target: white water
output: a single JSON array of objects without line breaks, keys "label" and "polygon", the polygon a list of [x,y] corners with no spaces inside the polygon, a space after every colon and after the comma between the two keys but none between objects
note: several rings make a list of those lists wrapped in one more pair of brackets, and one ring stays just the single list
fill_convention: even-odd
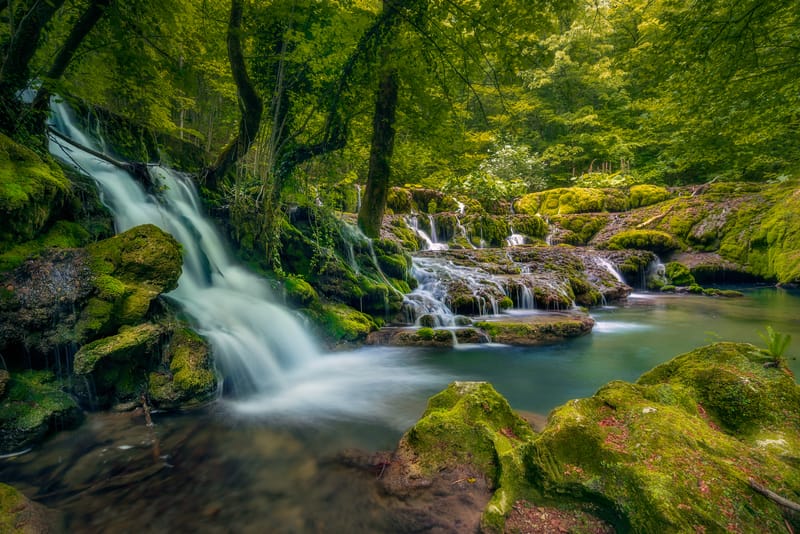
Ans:
[{"label": "white water", "polygon": [[598,265],[607,271],[614,276],[617,281],[624,284],[626,283],[618,269],[607,259],[600,256],[595,256],[595,260]]},{"label": "white water", "polygon": [[[53,155],[77,167],[97,181],[103,201],[113,213],[116,230],[120,232],[140,224],[151,223],[172,234],[183,246],[184,264],[178,287],[167,295],[190,315],[197,331],[210,341],[223,378],[231,384],[239,399],[230,405],[242,413],[314,417],[327,418],[333,417],[391,419],[391,412],[382,404],[439,381],[433,373],[407,366],[405,374],[397,373],[397,363],[390,358],[368,358],[352,354],[321,355],[305,324],[286,309],[275,303],[265,282],[240,266],[231,255],[224,241],[204,214],[196,189],[189,179],[169,169],[158,167],[150,174],[163,192],[157,198],[147,193],[128,173],[59,139],[51,138],[50,150]],[[81,132],[66,105],[54,103],[52,125],[77,143],[101,152],[103,145]]]},{"label": "white water", "polygon": [[435,229],[432,216],[429,216],[432,230],[432,236],[429,236],[425,231],[420,228],[417,216],[413,215],[406,221],[409,226],[424,243],[424,250],[448,250],[448,245],[445,243],[440,243],[436,242]]}]

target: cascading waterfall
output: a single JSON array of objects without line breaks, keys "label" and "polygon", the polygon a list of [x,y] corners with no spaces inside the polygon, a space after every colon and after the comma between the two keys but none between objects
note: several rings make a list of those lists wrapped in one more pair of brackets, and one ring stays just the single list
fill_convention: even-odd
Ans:
[{"label": "cascading waterfall", "polygon": [[445,243],[437,243],[435,237],[435,226],[433,226],[433,218],[430,219],[432,227],[433,236],[429,236],[425,231],[420,228],[417,215],[413,215],[405,221],[408,225],[425,244],[425,250],[447,250],[449,246]]},{"label": "cascading waterfall", "polygon": [[[363,351],[323,356],[297,316],[275,303],[265,282],[243,268],[235,261],[222,238],[202,212],[201,202],[194,186],[187,177],[164,167],[153,166],[151,174],[160,192],[159,197],[146,193],[130,174],[60,139],[51,138],[50,149],[52,154],[92,177],[99,186],[102,201],[112,211],[117,232],[150,222],[172,234],[183,246],[184,266],[177,288],[167,295],[189,314],[195,327],[210,343],[223,376],[238,398],[232,405],[241,412],[294,418],[299,411],[306,417],[338,417],[391,420],[393,398],[440,381],[433,373],[401,361],[398,354],[385,351],[378,355]],[[101,153],[102,145],[88,136],[76,125],[71,111],[66,105],[53,102],[51,126],[78,144]],[[391,421],[402,426],[409,421]]]}]

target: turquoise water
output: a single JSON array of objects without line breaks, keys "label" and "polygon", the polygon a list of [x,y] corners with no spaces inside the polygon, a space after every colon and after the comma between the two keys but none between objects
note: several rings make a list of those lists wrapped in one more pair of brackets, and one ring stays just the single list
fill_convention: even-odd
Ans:
[{"label": "turquoise water", "polygon": [[[453,380],[489,380],[515,408],[542,414],[572,398],[587,396],[611,379],[635,380],[640,374],[678,354],[715,340],[749,341],[763,346],[758,334],[767,324],[794,337],[787,354],[800,354],[800,293],[771,288],[747,289],[745,299],[725,299],[680,295],[634,295],[626,304],[591,311],[598,323],[592,335],[551,346],[532,348],[493,347],[443,351],[366,348],[352,353],[324,355],[318,375],[297,390],[298,397],[324,385],[324,376],[340,376],[341,370],[329,374],[327,365],[348,366],[364,374],[365,362],[371,362],[377,372],[398,375],[381,377],[386,399],[374,390],[366,398],[353,391],[354,400],[375,404],[372,411],[356,406],[351,410],[326,411],[312,401],[302,413],[294,401],[290,412],[245,413],[224,401],[202,410],[180,415],[154,414],[155,427],[147,427],[142,414],[91,414],[79,430],[59,433],[38,449],[16,458],[0,460],[0,480],[13,484],[35,500],[62,512],[67,532],[396,532],[396,514],[378,488],[374,474],[344,468],[335,458],[342,449],[356,447],[369,450],[393,448],[403,431],[421,415],[428,397]],[[425,372],[425,379],[401,377],[406,368],[413,375]],[[789,360],[795,374],[800,373],[799,361]],[[356,378],[353,387],[362,387],[366,375]]]}]

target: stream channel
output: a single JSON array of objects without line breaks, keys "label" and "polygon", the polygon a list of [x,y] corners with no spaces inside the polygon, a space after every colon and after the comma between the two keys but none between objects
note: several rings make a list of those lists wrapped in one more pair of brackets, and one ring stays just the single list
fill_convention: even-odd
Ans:
[{"label": "stream channel", "polygon": [[[191,213],[178,213],[175,224],[188,221],[203,234],[199,244],[187,244],[178,227],[170,230],[183,244],[186,255],[194,255],[193,246],[205,250],[187,259],[179,288],[168,297],[183,306],[198,330],[210,340],[224,375],[237,381],[238,399],[221,399],[208,407],[181,414],[153,413],[154,426],[148,427],[142,413],[92,413],[80,428],[56,434],[43,445],[19,457],[0,459],[0,480],[13,485],[33,499],[62,513],[67,532],[397,532],[397,509],[387,506],[375,482],[376,474],[345,467],[337,458],[342,450],[390,450],[424,410],[426,399],[454,380],[489,380],[515,409],[542,415],[570,399],[589,396],[610,380],[634,381],[641,373],[688,350],[715,341],[745,341],[764,346],[758,334],[768,325],[796,339],[787,352],[797,354],[800,337],[800,293],[784,289],[743,287],[744,298],[725,299],[690,295],[632,294],[625,303],[590,310],[597,322],[591,335],[547,346],[528,348],[480,345],[462,346],[456,350],[368,347],[349,352],[324,353],[303,333],[303,323],[285,309],[269,301],[266,287],[235,264]],[[165,220],[173,216],[139,207],[114,214],[118,231],[154,218]],[[171,181],[179,205],[194,206],[197,197]],[[114,193],[101,186],[105,202],[114,208]],[[87,159],[80,164],[84,169],[105,164]],[[800,362],[790,359],[790,367],[800,375]],[[247,321],[260,323],[253,328],[238,330]],[[80,156],[61,156],[73,161]]]}]

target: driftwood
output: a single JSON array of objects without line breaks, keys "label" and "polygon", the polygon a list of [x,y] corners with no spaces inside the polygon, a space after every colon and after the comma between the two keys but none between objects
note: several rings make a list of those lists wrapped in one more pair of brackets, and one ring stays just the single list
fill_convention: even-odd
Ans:
[{"label": "driftwood", "polygon": [[754,481],[751,477],[748,482],[751,488],[752,488],[757,492],[771,500],[777,504],[789,510],[800,513],[800,505],[790,500],[783,497],[761,485]]},{"label": "driftwood", "polygon": [[671,212],[674,207],[674,204],[672,204],[662,213],[651,218],[635,226],[638,230],[649,225],[658,220],[663,218]]}]

